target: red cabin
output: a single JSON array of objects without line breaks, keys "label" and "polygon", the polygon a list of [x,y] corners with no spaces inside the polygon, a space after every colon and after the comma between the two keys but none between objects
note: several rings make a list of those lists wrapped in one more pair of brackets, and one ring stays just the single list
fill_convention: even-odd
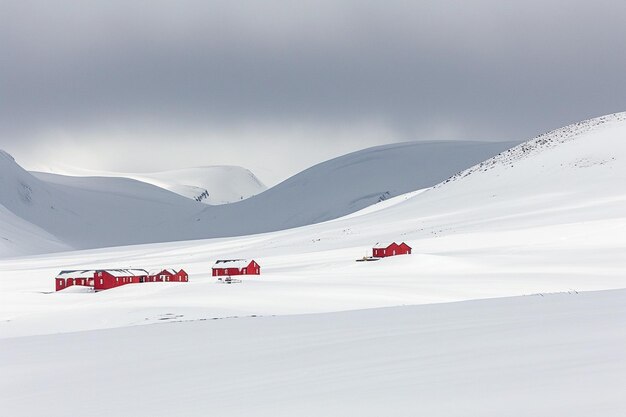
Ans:
[{"label": "red cabin", "polygon": [[109,289],[128,284],[135,283],[145,283],[149,273],[143,269],[108,269],[106,270],[99,270],[95,271],[94,280],[94,288],[96,291]]},{"label": "red cabin", "polygon": [[236,260],[217,260],[212,269],[212,275],[215,276],[250,275],[260,275],[260,265],[253,260],[234,259]]},{"label": "red cabin", "polygon": [[182,269],[178,271],[171,269],[162,269],[159,273],[153,274],[148,275],[146,282],[188,282],[188,274]]},{"label": "red cabin", "polygon": [[373,257],[377,258],[381,258],[398,255],[411,254],[411,247],[404,243],[398,244],[395,242],[389,243],[377,243],[373,248]]},{"label": "red cabin", "polygon": [[94,270],[64,270],[59,273],[55,279],[55,290],[58,291],[62,290],[70,286],[74,286],[75,285],[93,287],[94,285]]}]

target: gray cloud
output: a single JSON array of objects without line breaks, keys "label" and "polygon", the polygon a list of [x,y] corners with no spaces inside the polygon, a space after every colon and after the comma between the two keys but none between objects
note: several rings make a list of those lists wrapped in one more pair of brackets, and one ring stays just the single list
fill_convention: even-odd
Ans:
[{"label": "gray cloud", "polygon": [[[79,157],[90,166],[113,146],[118,154],[111,169],[142,170],[160,166],[236,163],[249,166],[255,162],[244,150],[259,153],[274,146],[268,162],[290,172],[338,153],[379,143],[421,139],[462,139],[497,140],[524,139],[562,124],[626,109],[625,3],[610,1],[585,2],[558,0],[513,2],[491,1],[298,1],[143,1],[57,2],[25,0],[0,2],[0,145],[28,163],[53,153],[56,158]],[[173,140],[177,145],[175,156],[167,146]],[[308,150],[295,162],[295,150]],[[149,158],[136,159],[148,147]],[[93,156],[94,147],[102,152]]]}]

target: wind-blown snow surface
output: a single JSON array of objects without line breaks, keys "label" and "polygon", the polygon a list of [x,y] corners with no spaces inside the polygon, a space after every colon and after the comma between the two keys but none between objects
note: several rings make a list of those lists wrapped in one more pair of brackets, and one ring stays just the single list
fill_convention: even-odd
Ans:
[{"label": "wind-blown snow surface", "polygon": [[[300,228],[243,237],[103,249],[0,261],[0,331],[9,336],[49,333],[157,322],[170,318],[191,319],[237,315],[311,313],[410,304],[417,304],[571,290],[594,290],[626,287],[626,151],[624,114],[618,114],[588,130],[582,125],[578,133],[572,132],[571,139],[560,142],[561,130],[550,135],[552,146],[523,144],[487,163],[490,168],[472,168],[451,181],[376,211],[369,208],[346,218]],[[190,276],[190,283],[133,285],[95,294],[45,293],[53,290],[53,277],[61,269],[121,267],[159,268],[167,266],[186,269]],[[252,258],[261,264],[262,275],[231,286],[217,284],[209,273],[215,259]],[[353,262],[369,252],[376,241],[405,241],[412,246],[414,255],[395,257],[376,262]]]},{"label": "wind-blown snow surface", "polygon": [[[98,171],[91,171],[72,167],[56,168],[53,173],[73,176],[106,177],[119,177],[132,179],[154,185],[188,198],[210,205],[220,205],[240,201],[265,191],[267,187],[250,171],[240,166],[208,166],[147,173],[122,173]],[[49,178],[46,173],[36,172],[36,176],[44,180]]]},{"label": "wind-blown snow surface", "polygon": [[626,332],[626,290],[594,293],[549,295],[313,315],[212,320],[0,340],[0,402],[4,414],[14,417],[107,416],[159,417],[164,416],[379,416],[484,417],[518,416],[619,417],[626,415]]},{"label": "wind-blown snow surface", "polygon": [[[380,200],[433,185],[472,165],[509,147],[510,143],[444,142],[440,143],[411,143],[373,148],[351,154],[317,165],[258,195],[236,203],[218,206],[208,206],[145,183],[125,178],[71,177],[49,174],[33,174],[23,170],[8,154],[0,159],[0,204],[38,230],[43,229],[48,239],[51,234],[55,242],[49,245],[21,245],[15,234],[6,236],[13,247],[1,252],[0,256],[58,250],[63,247],[79,249],[253,234],[290,228],[336,218],[368,206]],[[0,223],[10,224],[12,220],[0,218]]]},{"label": "wind-blown snow surface", "polygon": [[[304,227],[250,236],[102,249],[0,260],[0,374],[0,400],[11,415],[214,415],[235,416],[252,415],[537,416],[624,416],[626,409],[623,393],[626,382],[626,292],[618,291],[590,294],[581,291],[625,288],[626,275],[626,114],[616,114],[551,132],[476,166],[435,187],[389,200],[347,217]],[[183,267],[190,273],[190,283],[135,284],[93,294],[76,288],[52,294],[55,274],[62,269],[113,267],[157,268],[162,266]],[[261,264],[263,274],[232,285],[218,284],[210,274],[211,265],[219,258],[253,258]],[[373,262],[354,262],[380,240],[407,241],[414,253]],[[527,297],[337,313],[337,311],[511,296]],[[318,316],[250,317],[323,312]]]}]

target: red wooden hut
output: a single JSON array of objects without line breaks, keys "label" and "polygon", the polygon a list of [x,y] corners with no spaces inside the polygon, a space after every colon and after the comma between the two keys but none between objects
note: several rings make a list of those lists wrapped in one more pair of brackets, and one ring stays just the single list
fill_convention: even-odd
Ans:
[{"label": "red wooden hut", "polygon": [[59,273],[55,279],[55,290],[58,291],[62,290],[68,287],[76,285],[94,287],[94,270],[64,270]]},{"label": "red wooden hut", "polygon": [[235,259],[233,260],[217,260],[212,269],[212,275],[215,276],[250,275],[260,275],[260,265],[253,260]]},{"label": "red wooden hut", "polygon": [[373,248],[373,257],[380,258],[399,255],[411,254],[411,247],[404,242],[398,245],[395,241],[391,243],[377,243]]},{"label": "red wooden hut", "polygon": [[188,274],[182,269],[178,271],[171,269],[164,269],[159,272],[155,274],[151,274],[147,276],[146,282],[188,282]]},{"label": "red wooden hut", "polygon": [[149,273],[143,269],[107,269],[105,270],[96,270],[94,277],[94,287],[95,291],[108,289],[132,283],[145,283]]}]

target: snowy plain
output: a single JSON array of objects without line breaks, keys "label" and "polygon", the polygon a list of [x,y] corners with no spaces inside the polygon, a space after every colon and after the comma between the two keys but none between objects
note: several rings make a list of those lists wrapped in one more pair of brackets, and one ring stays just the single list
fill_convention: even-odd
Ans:
[{"label": "snowy plain", "polygon": [[516,416],[621,417],[626,411],[624,388],[626,384],[626,291],[558,294],[298,316],[264,317],[198,321],[0,340],[0,403],[5,414],[16,417],[115,416],[151,417],[172,416],[417,416]]},{"label": "snowy plain", "polygon": [[[0,263],[0,370],[11,376],[0,390],[11,415],[163,415],[403,415],[462,416],[624,415],[626,294],[626,240],[626,114],[621,113],[575,124],[543,135],[466,170],[433,187],[384,201],[342,218],[293,229],[239,237],[118,247],[1,259]],[[130,267],[153,269],[164,267],[186,268],[191,282],[130,285],[97,293],[74,289],[53,293],[53,277],[62,269]],[[263,274],[232,285],[219,284],[209,274],[214,260],[224,258],[254,258],[261,266]],[[413,247],[413,254],[371,262],[357,262],[378,241],[404,241]],[[95,400],[116,395],[116,400],[94,407]],[[68,385],[79,395],[64,397]]]}]

